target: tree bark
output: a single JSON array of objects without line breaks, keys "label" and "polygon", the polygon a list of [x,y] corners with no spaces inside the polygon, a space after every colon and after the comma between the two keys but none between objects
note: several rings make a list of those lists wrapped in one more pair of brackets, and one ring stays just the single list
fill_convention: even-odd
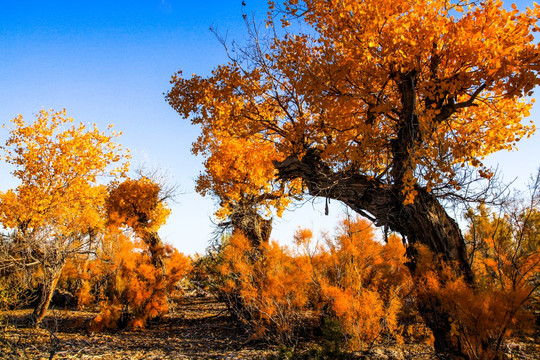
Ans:
[{"label": "tree bark", "polygon": [[168,302],[168,295],[165,289],[166,277],[166,268],[164,258],[165,257],[164,250],[164,246],[162,241],[157,231],[149,231],[144,234],[144,240],[149,247],[151,257],[151,261],[155,268],[160,271],[159,275],[156,277],[156,281],[162,285],[162,286],[156,288],[155,292],[153,296],[159,296],[159,292]]},{"label": "tree bark", "polygon": [[260,245],[269,241],[272,229],[272,219],[264,219],[261,215],[257,213],[256,207],[252,204],[237,204],[235,207],[231,216],[231,223],[233,228],[242,232],[247,238],[254,249],[260,249]]},{"label": "tree bark", "polygon": [[163,276],[166,272],[164,260],[164,248],[163,243],[157,231],[149,231],[144,234],[144,241],[148,244],[152,263],[157,269],[161,270]]},{"label": "tree bark", "polygon": [[[473,274],[468,261],[464,239],[458,225],[447,213],[436,197],[422,188],[415,186],[417,193],[413,204],[404,205],[404,197],[400,189],[357,173],[339,172],[333,170],[322,162],[315,151],[310,151],[301,160],[295,156],[291,156],[283,161],[274,163],[280,180],[290,180],[301,177],[310,195],[329,198],[341,201],[360,214],[372,220],[376,226],[386,226],[393,231],[400,233],[407,248],[408,266],[414,272],[417,262],[414,244],[424,244],[435,254],[440,256],[455,267],[457,272],[472,284]],[[459,348],[450,333],[450,322],[448,314],[442,311],[436,299],[430,299],[429,303],[423,305],[420,310],[427,324],[431,329],[435,338],[435,350],[440,353],[460,354]]]},{"label": "tree bark", "polygon": [[39,300],[36,306],[32,315],[32,319],[37,326],[42,321],[50,304],[52,297],[61,274],[63,268],[65,264],[65,260],[58,263],[50,266],[46,266],[44,270],[44,275],[42,284],[40,286],[41,292]]}]

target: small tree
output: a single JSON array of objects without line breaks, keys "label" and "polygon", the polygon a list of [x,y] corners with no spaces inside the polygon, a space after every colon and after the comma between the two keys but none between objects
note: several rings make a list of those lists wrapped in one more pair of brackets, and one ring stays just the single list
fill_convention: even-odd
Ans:
[{"label": "small tree", "polygon": [[114,140],[121,134],[110,129],[108,134],[100,132],[95,124],[89,129],[82,123],[75,125],[72,118],[66,116],[65,110],[57,112],[41,110],[35,122],[26,124],[21,115],[12,120],[13,127],[10,131],[10,136],[5,145],[1,147],[4,152],[4,160],[15,167],[13,174],[21,183],[16,188],[0,194],[0,221],[9,234],[9,246],[15,256],[3,260],[8,262],[21,264],[26,267],[35,266],[40,269],[40,299],[34,311],[34,320],[38,323],[43,319],[61,272],[67,260],[75,254],[90,251],[103,226],[106,187],[97,183],[100,176],[121,174],[127,170],[127,154]]},{"label": "small tree", "polygon": [[88,267],[86,280],[78,293],[79,300],[87,299],[98,302],[100,306],[100,313],[93,319],[93,329],[98,331],[105,329],[115,329],[128,327],[135,328],[142,328],[146,326],[147,320],[166,314],[169,310],[168,295],[174,293],[177,285],[190,270],[190,259],[169,245],[162,246],[160,259],[163,263],[163,268],[156,266],[148,244],[138,238],[133,238],[129,233],[115,232],[111,231],[106,237],[99,252],[100,259],[93,260],[94,266]]},{"label": "small tree", "polygon": [[108,220],[108,236],[101,250],[105,261],[99,266],[102,270],[101,278],[109,285],[103,297],[101,313],[94,321],[95,329],[125,327],[144,327],[147,320],[168,313],[168,296],[189,269],[189,259],[168,245],[164,245],[158,233],[159,228],[165,223],[170,213],[167,201],[173,197],[177,187],[167,185],[155,171],[150,177],[142,175],[137,179],[126,179],[120,182],[114,181],[109,185],[107,198],[105,204]]},{"label": "small tree", "polygon": [[164,225],[170,213],[166,200],[174,195],[158,183],[143,175],[139,179],[127,179],[121,182],[114,182],[109,185],[109,192],[106,203],[106,207],[109,221],[109,225],[119,227],[125,226],[129,228],[141,239],[149,246],[153,264],[164,272],[163,243],[158,233],[159,228]]}]

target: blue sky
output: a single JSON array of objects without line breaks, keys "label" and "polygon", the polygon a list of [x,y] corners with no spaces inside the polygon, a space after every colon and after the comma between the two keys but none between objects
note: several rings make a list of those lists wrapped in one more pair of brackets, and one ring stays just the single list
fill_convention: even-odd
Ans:
[{"label": "blue sky", "polygon": [[[194,180],[202,169],[202,159],[191,155],[190,148],[199,131],[175,113],[164,100],[163,94],[170,88],[170,76],[180,68],[186,74],[208,75],[215,66],[226,61],[224,50],[209,29],[213,25],[222,34],[241,42],[244,38],[241,0],[175,1],[171,0],[123,1],[46,1],[0,0],[0,123],[6,123],[20,113],[29,121],[41,108],[66,109],[69,115],[81,122],[96,122],[103,130],[109,122],[124,133],[120,141],[131,150],[134,164],[142,163],[168,171],[183,193],[172,206],[173,212],[162,232],[163,237],[182,251],[188,253],[203,252],[208,243],[212,229],[210,219],[215,209],[212,199],[204,199],[194,192]],[[497,155],[488,161],[492,164],[499,163],[506,179],[518,178],[517,184],[521,186],[540,164],[540,135],[519,143],[520,152]],[[286,213],[284,219],[276,220],[273,238],[288,241],[298,225],[310,227],[317,233],[322,229],[333,230],[336,216],[324,217],[324,204],[308,202],[300,209]],[[246,0],[245,11],[263,21],[266,11],[266,0]],[[6,166],[1,165],[0,191],[15,186]],[[330,207],[331,214],[340,215],[344,209],[334,201]],[[531,115],[533,119],[540,117],[538,104]],[[0,135],[0,143],[4,142],[7,135],[5,129]],[[520,9],[533,2],[519,2]]]}]

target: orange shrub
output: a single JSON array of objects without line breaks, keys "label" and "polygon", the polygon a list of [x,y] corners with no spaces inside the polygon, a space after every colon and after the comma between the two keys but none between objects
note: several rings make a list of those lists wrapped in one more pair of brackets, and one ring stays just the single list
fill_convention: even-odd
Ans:
[{"label": "orange shrub", "polygon": [[70,260],[65,267],[58,286],[69,290],[76,296],[79,307],[99,305],[100,313],[93,321],[92,329],[96,331],[125,327],[140,328],[144,327],[147,320],[166,314],[169,309],[168,296],[176,291],[178,283],[190,272],[191,260],[169,245],[164,247],[165,275],[161,268],[156,268],[152,261],[151,255],[145,242],[136,238],[131,238],[126,234],[112,232],[106,235],[96,256],[90,259],[79,258]]},{"label": "orange shrub", "polygon": [[290,340],[295,330],[302,325],[304,316],[308,305],[311,282],[309,261],[305,258],[295,257],[286,249],[273,242],[261,244],[261,249],[253,249],[244,235],[236,231],[227,241],[222,251],[221,263],[218,267],[220,274],[225,278],[221,290],[231,308],[243,321],[252,325],[255,330],[254,336],[259,337],[271,330],[275,330],[282,340]]},{"label": "orange shrub", "polygon": [[[435,301],[450,315],[452,332],[463,353],[470,359],[497,359],[503,339],[517,330],[526,330],[531,324],[531,317],[526,308],[526,304],[530,301],[535,286],[524,278],[512,284],[505,282],[500,282],[501,278],[511,277],[502,266],[494,273],[478,271],[483,268],[493,268],[497,262],[506,263],[504,256],[497,260],[487,258],[477,257],[473,266],[476,270],[477,279],[475,287],[471,287],[462,277],[457,277],[450,266],[436,257],[425,246],[417,246],[419,262],[416,270],[417,284],[417,295],[420,302]],[[520,271],[517,267],[514,271]]]},{"label": "orange shrub", "polygon": [[337,235],[333,238],[327,238],[326,249],[320,247],[316,255],[312,257],[314,265],[314,275],[323,307],[326,303],[327,311],[339,321],[346,336],[349,349],[358,350],[369,348],[384,333],[399,339],[401,327],[397,318],[401,310],[403,297],[411,289],[411,280],[408,270],[405,266],[405,250],[398,237],[391,235],[386,246],[376,241],[373,228],[366,220],[356,218],[352,220],[347,219],[342,222]]},{"label": "orange shrub", "polygon": [[252,248],[248,240],[239,231],[226,239],[214,263],[217,270],[221,295],[226,299],[232,312],[254,327],[256,336],[261,336],[271,329],[277,332],[283,340],[293,340],[295,330],[320,314],[337,319],[350,349],[364,349],[372,344],[385,333],[397,338],[401,329],[398,319],[402,306],[403,295],[410,291],[411,279],[405,264],[405,250],[398,237],[391,236],[386,245],[376,242],[372,226],[364,219],[344,220],[335,239],[327,238],[326,246],[313,246],[312,233],[309,229],[299,229],[293,237],[298,249],[294,252],[273,242],[261,244],[259,249]]},{"label": "orange shrub", "polygon": [[170,246],[165,247],[166,270],[165,274],[153,264],[147,245],[143,241],[130,239],[123,234],[117,234],[114,245],[116,251],[111,253],[108,262],[104,262],[104,275],[107,279],[107,288],[102,295],[101,312],[94,320],[94,329],[99,330],[126,326],[134,328],[141,328],[145,326],[147,320],[166,314],[169,309],[166,295],[174,291],[177,284],[189,271],[190,263],[189,259]]}]

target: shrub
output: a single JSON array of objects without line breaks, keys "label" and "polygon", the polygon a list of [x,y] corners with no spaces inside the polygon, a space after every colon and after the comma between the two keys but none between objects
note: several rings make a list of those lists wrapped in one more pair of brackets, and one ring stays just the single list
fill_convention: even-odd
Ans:
[{"label": "shrub", "polygon": [[292,342],[294,333],[302,324],[308,308],[311,283],[309,262],[306,258],[293,257],[289,250],[273,242],[261,244],[260,249],[254,249],[244,235],[236,231],[227,241],[222,253],[222,261],[218,268],[221,275],[225,278],[221,290],[226,298],[231,309],[241,320],[253,326],[255,330],[254,337],[260,337],[273,329],[282,341]]},{"label": "shrub", "polygon": [[411,283],[409,272],[405,265],[405,250],[398,237],[392,236],[388,239],[388,243],[384,245],[376,241],[373,228],[365,219],[347,219],[342,222],[337,235],[333,238],[327,238],[326,249],[319,249],[319,253],[313,257],[315,280],[323,308],[340,323],[347,337],[348,347],[352,350],[364,350],[372,346],[384,334],[389,335],[398,340],[402,329],[398,319],[402,306],[403,297],[410,291]]},{"label": "shrub", "polygon": [[167,313],[169,309],[167,295],[175,290],[179,281],[188,274],[190,263],[189,259],[170,246],[164,247],[165,269],[165,275],[161,268],[154,265],[146,243],[137,239],[131,240],[122,234],[118,234],[115,241],[116,251],[110,253],[108,261],[102,264],[103,277],[106,277],[107,288],[101,295],[101,313],[93,320],[94,330],[100,330],[127,326],[133,328],[143,328],[146,324],[147,320],[161,316]]}]

